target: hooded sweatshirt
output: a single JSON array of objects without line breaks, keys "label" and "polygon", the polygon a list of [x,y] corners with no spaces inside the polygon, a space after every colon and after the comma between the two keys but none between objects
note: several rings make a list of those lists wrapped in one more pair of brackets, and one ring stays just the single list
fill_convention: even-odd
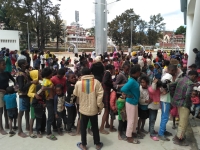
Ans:
[{"label": "hooded sweatshirt", "polygon": [[81,80],[76,82],[75,87],[73,93],[75,96],[80,97],[79,102],[79,109],[80,113],[85,115],[88,116],[93,116],[98,114],[98,112],[101,112],[102,108],[103,110],[104,105],[102,101],[103,97],[103,89],[100,82],[99,81],[95,79],[93,75],[85,75],[81,77]]},{"label": "hooded sweatshirt", "polygon": [[154,68],[154,75],[156,79],[161,79],[162,73],[162,68],[159,62],[154,63],[159,66],[158,70],[157,68]]},{"label": "hooded sweatshirt", "polygon": [[[36,84],[31,84],[30,88],[29,86],[28,94],[27,94],[29,98],[30,96],[30,102],[31,104],[34,97],[35,97],[36,91]],[[30,72],[30,77],[34,82],[34,80],[38,80],[38,70],[33,70],[31,71]]]}]

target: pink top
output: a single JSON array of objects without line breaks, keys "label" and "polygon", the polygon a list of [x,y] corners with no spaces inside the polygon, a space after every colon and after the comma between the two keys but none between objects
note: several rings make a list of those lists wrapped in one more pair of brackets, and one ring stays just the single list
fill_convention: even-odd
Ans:
[{"label": "pink top", "polygon": [[192,97],[191,100],[193,104],[200,104],[200,100],[198,96],[194,97]]},{"label": "pink top", "polygon": [[186,59],[182,59],[183,66],[185,63],[186,67],[187,65],[188,60]]},{"label": "pink top", "polygon": [[157,88],[154,90],[151,85],[148,89],[149,94],[149,98],[152,100],[154,101],[152,102],[160,102],[160,95],[161,93],[159,88]]},{"label": "pink top", "polygon": [[92,64],[92,62],[87,63],[89,64],[89,70],[91,68]]},{"label": "pink top", "polygon": [[118,61],[114,61],[113,64],[115,68],[115,70],[119,70],[120,66],[119,62]]}]

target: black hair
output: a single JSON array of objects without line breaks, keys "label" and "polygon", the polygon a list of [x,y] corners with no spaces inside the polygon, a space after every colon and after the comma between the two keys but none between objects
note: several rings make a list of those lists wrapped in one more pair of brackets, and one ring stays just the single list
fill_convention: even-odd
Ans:
[{"label": "black hair", "polygon": [[52,74],[52,70],[48,67],[46,69],[45,67],[42,71],[42,78],[45,78]]},{"label": "black hair", "polygon": [[57,88],[61,88],[59,89],[63,90],[63,86],[60,84],[58,84],[55,86],[55,90]]},{"label": "black hair", "polygon": [[122,67],[123,68],[127,67],[130,68],[130,64],[126,63],[124,63]]},{"label": "black hair", "polygon": [[165,66],[169,66],[170,65],[170,61],[168,60],[164,60],[164,62]]},{"label": "black hair", "polygon": [[196,48],[194,48],[193,51],[198,51],[198,49]]},{"label": "black hair", "polygon": [[149,69],[153,69],[154,68],[153,65],[149,65]]},{"label": "black hair", "polygon": [[105,66],[106,70],[110,70],[114,69],[114,66],[110,64],[109,64]]},{"label": "black hair", "polygon": [[19,61],[17,62],[19,67],[20,67],[21,69],[22,65],[26,64],[27,61],[24,59],[19,59],[21,60],[17,60]]},{"label": "black hair", "polygon": [[149,77],[145,75],[142,75],[139,80],[140,83],[143,79],[148,85],[149,83]]},{"label": "black hair", "polygon": [[6,92],[7,94],[11,94],[15,93],[15,91],[13,87],[14,86],[10,86],[6,88]]},{"label": "black hair", "polygon": [[91,58],[89,58],[89,61],[93,61],[93,59]]},{"label": "black hair", "polygon": [[82,70],[81,74],[84,75],[90,75],[91,74],[91,70],[87,67],[84,67]]},{"label": "black hair", "polygon": [[59,69],[57,72],[57,74],[62,76],[65,75],[65,69]]},{"label": "black hair", "polygon": [[131,75],[141,71],[140,65],[136,64],[135,65],[134,64],[130,70],[130,73]]},{"label": "black hair", "polygon": [[197,96],[198,92],[197,90],[193,90],[191,91],[196,93]]},{"label": "black hair", "polygon": [[2,58],[0,58],[0,64],[4,62],[6,61]]},{"label": "black hair", "polygon": [[189,71],[188,75],[196,75],[194,76],[198,77],[198,72],[193,70]]},{"label": "black hair", "polygon": [[75,53],[75,57],[78,57],[78,53]]},{"label": "black hair", "polygon": [[67,73],[66,77],[67,75],[67,79],[72,75],[74,75],[74,73],[70,72],[68,73]]},{"label": "black hair", "polygon": [[164,84],[160,81],[162,80],[158,80],[156,84],[157,87],[162,87],[163,85]]}]

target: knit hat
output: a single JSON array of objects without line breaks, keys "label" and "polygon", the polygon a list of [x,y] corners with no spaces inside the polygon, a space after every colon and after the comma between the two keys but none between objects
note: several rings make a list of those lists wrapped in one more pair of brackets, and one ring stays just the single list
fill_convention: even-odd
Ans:
[{"label": "knit hat", "polygon": [[101,56],[96,56],[94,60],[96,62],[101,62]]}]

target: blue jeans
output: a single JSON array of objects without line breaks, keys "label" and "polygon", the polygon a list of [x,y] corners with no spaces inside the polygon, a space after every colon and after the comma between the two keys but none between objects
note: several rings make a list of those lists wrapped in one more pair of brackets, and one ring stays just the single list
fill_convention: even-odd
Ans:
[{"label": "blue jeans", "polygon": [[150,136],[156,136],[156,134],[154,132],[154,128],[157,116],[158,110],[155,110],[149,109],[149,128]]},{"label": "blue jeans", "polygon": [[162,102],[163,101],[160,102],[161,106],[161,120],[160,127],[158,135],[161,136],[163,136],[165,131],[166,131],[166,125],[169,119],[170,109],[170,103]]}]

